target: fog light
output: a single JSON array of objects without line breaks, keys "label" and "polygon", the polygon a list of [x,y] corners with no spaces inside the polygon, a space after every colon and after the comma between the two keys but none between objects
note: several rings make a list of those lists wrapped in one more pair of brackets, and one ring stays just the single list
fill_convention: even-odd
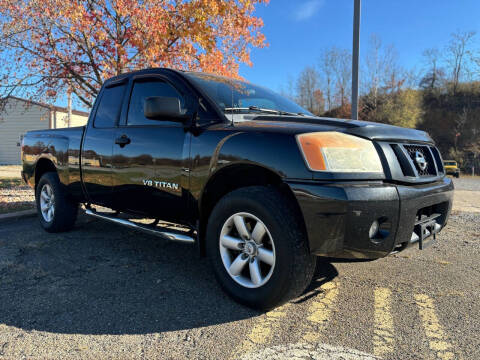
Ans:
[{"label": "fog light", "polygon": [[378,234],[379,230],[379,223],[376,219],[372,224],[369,231],[369,235],[370,239],[374,239]]}]

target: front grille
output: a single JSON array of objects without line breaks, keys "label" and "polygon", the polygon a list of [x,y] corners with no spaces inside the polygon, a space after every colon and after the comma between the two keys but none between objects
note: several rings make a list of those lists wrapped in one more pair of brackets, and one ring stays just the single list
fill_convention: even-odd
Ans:
[{"label": "front grille", "polygon": [[[402,176],[411,181],[417,179],[420,181],[423,179],[427,181],[434,177],[440,176],[444,174],[444,170],[441,157],[439,151],[433,146],[418,144],[389,143],[389,145],[394,155],[398,161],[397,167],[400,167]],[[426,165],[422,167],[422,161]]]},{"label": "front grille", "polygon": [[[437,174],[435,164],[431,153],[428,146],[416,145],[404,145],[404,147],[407,151],[417,171],[419,176],[436,176]],[[423,170],[417,159],[418,154],[426,161],[426,166]]]},{"label": "front grille", "polygon": [[437,167],[438,172],[443,174],[445,172],[444,170],[443,163],[439,150],[435,147],[430,147],[430,149],[435,159],[435,160]]}]

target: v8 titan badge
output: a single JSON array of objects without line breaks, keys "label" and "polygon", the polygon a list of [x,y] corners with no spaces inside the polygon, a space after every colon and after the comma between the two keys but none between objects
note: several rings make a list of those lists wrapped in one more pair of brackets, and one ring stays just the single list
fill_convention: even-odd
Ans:
[{"label": "v8 titan badge", "polygon": [[150,186],[158,188],[170,189],[174,190],[178,190],[180,189],[179,184],[175,183],[167,182],[163,181],[159,181],[147,179],[143,179],[143,184],[146,186]]}]

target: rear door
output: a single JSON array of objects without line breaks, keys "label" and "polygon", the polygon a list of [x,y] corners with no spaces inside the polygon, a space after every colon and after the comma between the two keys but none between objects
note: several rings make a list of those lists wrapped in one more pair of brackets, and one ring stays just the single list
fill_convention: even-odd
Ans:
[{"label": "rear door", "polygon": [[178,97],[182,107],[187,111],[186,92],[176,86],[165,77],[158,75],[143,75],[133,78],[130,88],[130,97],[125,119],[117,131],[113,152],[113,173],[114,195],[117,202],[116,209],[144,214],[164,220],[177,221],[184,219],[187,208],[186,190],[188,186],[188,174],[185,170],[188,166],[190,139],[190,134],[181,122],[152,120],[148,119],[144,116],[144,99],[151,96]]},{"label": "rear door", "polygon": [[116,133],[116,129],[120,115],[122,106],[122,101],[128,84],[127,79],[105,86],[93,110],[93,121],[89,121],[83,140],[81,156],[81,165],[82,177],[86,192],[90,202],[102,205],[109,207],[113,207],[113,193],[112,162],[113,144]]}]

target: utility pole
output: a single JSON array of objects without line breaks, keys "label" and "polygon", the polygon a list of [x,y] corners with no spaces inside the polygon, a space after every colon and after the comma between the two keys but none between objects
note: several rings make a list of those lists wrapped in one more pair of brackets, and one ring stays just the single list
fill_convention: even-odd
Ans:
[{"label": "utility pole", "polygon": [[67,92],[67,103],[68,119],[67,128],[71,127],[72,109],[71,89],[70,86],[72,85],[69,85]]},{"label": "utility pole", "polygon": [[354,7],[353,30],[353,41],[352,64],[352,90],[351,113],[351,119],[356,120],[358,119],[358,105],[359,83],[359,64],[360,30],[361,2],[361,0],[354,0]]}]

